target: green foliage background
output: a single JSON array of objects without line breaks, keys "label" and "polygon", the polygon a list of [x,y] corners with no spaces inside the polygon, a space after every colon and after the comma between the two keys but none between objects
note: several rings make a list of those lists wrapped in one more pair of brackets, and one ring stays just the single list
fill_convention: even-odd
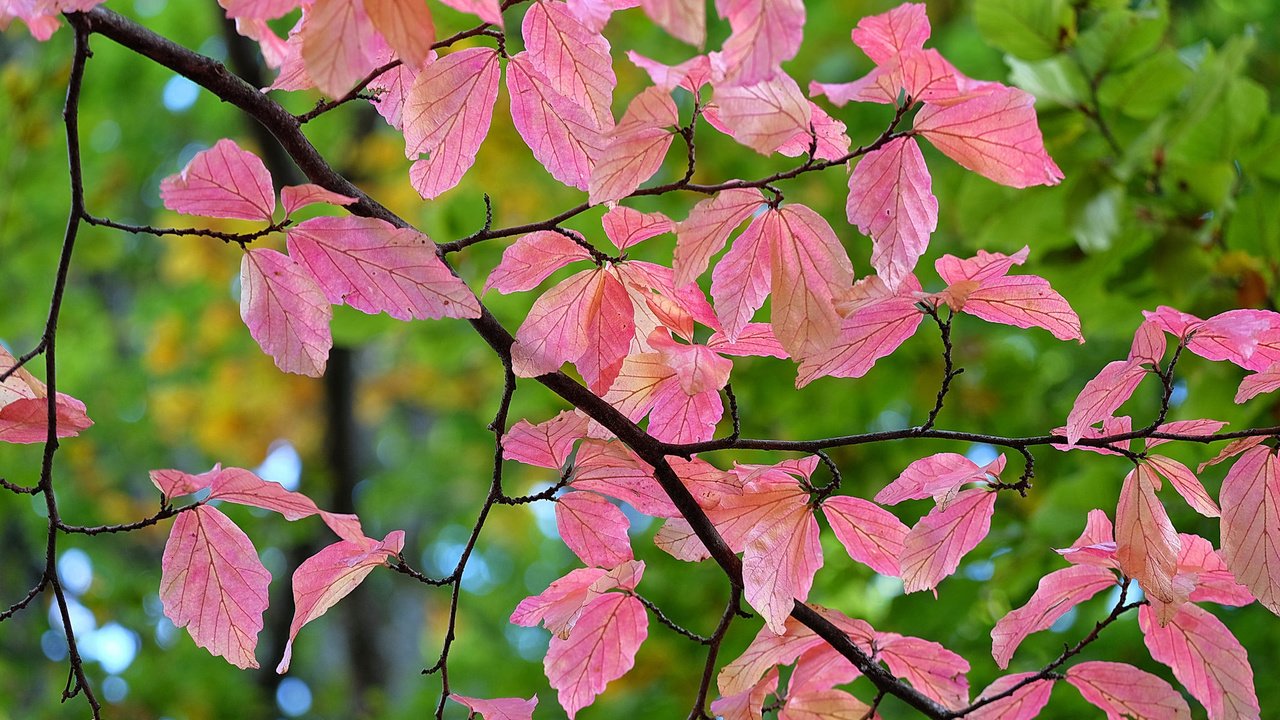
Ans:
[{"label": "green foliage background", "polygon": [[[1046,334],[956,320],[957,359],[964,367],[939,426],[1005,434],[1040,434],[1062,424],[1077,392],[1106,362],[1123,356],[1143,310],[1165,303],[1204,316],[1237,306],[1274,308],[1280,283],[1280,127],[1269,92],[1280,80],[1280,6],[1267,0],[975,0],[929,3],[934,45],[970,77],[1007,80],[1036,94],[1047,145],[1068,178],[1060,186],[1019,191],[995,186],[926,148],[941,209],[940,227],[919,270],[926,289],[940,289],[930,265],[937,255],[1033,248],[1026,271],[1047,276],[1079,312],[1088,344],[1067,346]],[[153,239],[86,227],[77,250],[60,336],[60,388],[84,400],[97,424],[59,453],[57,486],[69,523],[123,523],[154,513],[157,497],[145,473],[164,466],[199,472],[216,462],[255,468],[273,443],[287,440],[302,454],[302,489],[329,507],[333,484],[324,459],[323,385],[277,372],[244,331],[236,307],[237,250],[205,239]],[[447,573],[487,489],[493,439],[485,430],[498,401],[501,370],[490,350],[461,322],[398,323],[338,309],[334,335],[355,353],[361,478],[354,497],[369,536],[404,528],[409,562],[435,575]],[[970,659],[974,694],[996,676],[988,632],[999,616],[1026,601],[1041,575],[1063,565],[1050,548],[1071,544],[1091,507],[1113,513],[1126,460],[1039,450],[1036,485],[1026,498],[1001,496],[994,530],[938,593],[901,596],[898,585],[853,564],[825,533],[826,564],[810,598],[888,630],[933,639]],[[60,110],[71,53],[67,29],[42,46],[12,27],[0,41],[0,233],[0,341],[17,354],[34,345],[43,324],[69,196]],[[120,675],[128,691],[107,709],[111,718],[277,718],[275,657],[260,649],[261,672],[242,672],[205,653],[163,619],[156,596],[166,526],[123,536],[63,539],[61,549],[82,548],[93,563],[93,583],[79,599],[100,625],[115,621],[137,634],[137,657]],[[170,72],[96,37],[81,110],[89,208],[112,219],[172,226],[191,223],[159,207],[158,182],[224,135],[255,145],[245,120],[207,93],[167,110],[162,98],[188,90]],[[419,718],[434,708],[440,684],[417,673],[437,655],[448,607],[446,594],[380,571],[348,603],[302,632],[292,673],[314,693],[309,718]],[[463,237],[483,221],[482,192],[492,196],[498,226],[538,220],[581,200],[539,168],[506,119],[504,90],[489,141],[459,189],[424,203],[407,184],[402,141],[366,108],[346,107],[306,127],[317,145],[364,188],[441,241]],[[562,716],[540,668],[547,633],[505,624],[514,605],[575,565],[574,557],[546,532],[548,508],[499,508],[482,541],[482,564],[467,581],[452,664],[455,690],[473,696],[540,695],[539,719]],[[920,334],[861,380],[824,379],[796,392],[792,364],[760,358],[734,362],[745,436],[815,437],[918,424],[932,403],[942,365],[935,333],[923,325]],[[83,717],[83,705],[56,703],[67,674],[52,639],[47,603],[0,625],[0,719]],[[581,717],[685,717],[691,704],[703,652],[655,623],[634,669]],[[638,522],[634,544],[650,568],[640,590],[686,626],[709,632],[727,595],[718,569],[674,562],[646,542],[657,526]],[[805,47],[787,68],[800,81],[850,81],[871,67],[847,36],[859,17],[888,9],[890,2],[809,2]],[[1187,357],[1171,419],[1220,418],[1238,427],[1276,423],[1276,401],[1265,396],[1239,408],[1230,401],[1242,371]],[[42,508],[24,496],[0,495],[0,606],[17,600],[37,575],[44,548]],[[109,6],[192,48],[222,59],[227,42],[213,1],[115,0]],[[835,453],[851,493],[869,497],[911,461],[933,452],[975,449],[937,441],[847,448]],[[1263,608],[1213,609],[1242,640],[1258,673],[1263,714],[1280,712],[1280,689],[1265,679],[1280,660],[1280,622]],[[324,543],[320,526],[234,511],[278,580]],[[787,183],[786,194],[831,218],[861,274],[868,273],[869,242],[844,222],[845,176],[832,171]],[[630,10],[609,27],[621,82],[619,107],[645,80],[621,55],[631,48],[672,63],[690,54]],[[698,179],[757,177],[790,165],[737,146],[700,126]],[[1087,632],[1111,599],[1099,598],[1020,647],[1010,671],[1036,669]],[[1132,615],[1106,632],[1084,657],[1131,662],[1173,679],[1149,659]],[[885,108],[855,105],[834,111],[857,144],[874,138],[889,118]],[[0,476],[30,484],[38,471],[39,447],[0,446]],[[478,289],[504,247],[490,242],[460,254],[459,271]],[[541,420],[562,409],[549,393],[524,381],[512,416]],[[292,610],[283,582],[277,582],[262,645],[277,649]],[[1167,495],[1176,527],[1217,540],[1218,528]],[[1098,714],[1061,686],[1044,718],[1074,718]],[[514,495],[555,480],[549,473],[508,463],[508,488]],[[509,328],[518,326],[530,296],[485,298]],[[674,195],[635,204],[682,218],[698,197]],[[1142,425],[1157,406],[1157,387],[1148,383],[1125,409]],[[745,648],[759,623],[737,622],[721,661]],[[433,4],[441,34],[470,25],[465,18]],[[1190,464],[1207,459],[1217,448],[1179,447],[1169,452]],[[670,258],[669,236],[639,250],[646,259]],[[375,658],[348,650],[353,636],[373,638]],[[570,224],[599,238],[599,210]],[[721,464],[777,459],[747,453],[710,458]],[[305,93],[284,98],[298,112],[316,100]],[[673,152],[664,179],[679,177],[683,161]],[[908,717],[905,707],[887,701],[884,717]],[[1204,475],[1215,495],[1224,468]],[[108,673],[89,663],[99,686]],[[728,30],[713,27],[712,48]]]}]

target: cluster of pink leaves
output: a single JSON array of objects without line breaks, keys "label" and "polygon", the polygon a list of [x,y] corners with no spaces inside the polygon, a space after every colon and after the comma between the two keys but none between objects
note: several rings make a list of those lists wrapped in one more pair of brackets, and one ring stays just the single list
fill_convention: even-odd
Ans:
[{"label": "cluster of pink leaves", "polygon": [[21,20],[36,39],[43,41],[49,39],[59,26],[62,12],[84,12],[103,4],[107,0],[0,0],[0,31],[5,30],[14,19]]},{"label": "cluster of pink leaves", "polygon": [[[400,320],[449,317],[471,318],[480,316],[480,304],[471,291],[438,259],[433,241],[416,231],[398,228],[380,219],[347,216],[314,218],[287,227],[288,256],[268,247],[246,250],[241,265],[241,316],[253,337],[281,370],[318,377],[323,373],[332,341],[330,326],[333,304],[344,304],[368,314],[384,312]],[[271,177],[261,159],[224,138],[208,150],[198,153],[178,175],[170,176],[160,186],[166,208],[203,217],[255,220],[271,224],[277,203]],[[317,203],[344,205],[356,200],[311,185],[285,187],[280,193],[287,219],[300,208]]]},{"label": "cluster of pink leaves", "polygon": [[321,511],[308,497],[261,478],[246,469],[217,467],[196,476],[176,470],[154,470],[149,477],[166,499],[207,492],[192,508],[181,511],[172,528],[163,554],[160,596],[166,615],[179,627],[185,627],[197,645],[241,668],[258,668],[254,652],[267,605],[270,576],[248,536],[212,504],[217,501],[271,510],[291,521],[317,515],[341,538],[301,563],[292,578],[295,612],[284,654],[276,671],[283,673],[288,669],[294,640],[302,626],[319,617],[362,582],[373,569],[400,553],[404,542],[404,531],[392,531],[380,542],[365,536],[357,517]]}]

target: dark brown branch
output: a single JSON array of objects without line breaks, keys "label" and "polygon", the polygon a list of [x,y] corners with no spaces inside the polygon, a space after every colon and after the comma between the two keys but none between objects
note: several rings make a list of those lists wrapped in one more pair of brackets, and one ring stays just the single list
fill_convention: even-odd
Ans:
[{"label": "dark brown branch", "polygon": [[15,603],[6,610],[0,613],[0,622],[3,622],[16,614],[29,605],[32,600],[41,594],[47,585],[48,581],[48,575],[43,573],[35,585],[31,588],[23,599]]},{"label": "dark brown branch", "polygon": [[15,373],[30,361],[42,353],[45,348],[45,342],[43,336],[35,347],[31,350],[18,357],[13,365],[0,373],[0,384],[7,380]]},{"label": "dark brown branch", "polygon": [[141,520],[125,524],[97,526],[84,526],[68,525],[60,520],[55,524],[58,531],[70,534],[96,535],[129,532],[153,526],[164,520],[175,517],[183,512],[194,509],[204,503],[197,502],[192,504],[176,508],[166,506],[153,515]]},{"label": "dark brown branch", "polygon": [[936,307],[930,306],[926,313],[933,319],[938,328],[943,348],[942,356],[944,365],[943,376],[934,404],[921,428],[927,430],[933,427],[939,414],[943,408],[946,396],[954,379],[963,372],[963,368],[955,368],[953,362],[953,348],[951,336],[952,322],[954,318],[954,314],[949,313],[947,318],[943,321]]},{"label": "dark brown branch", "polygon": [[689,716],[689,720],[711,720],[712,716],[708,712],[706,707],[710,687],[716,671],[718,654],[724,638],[734,618],[740,611],[741,587],[730,585],[730,596],[720,620],[707,643],[708,651],[693,708]]},{"label": "dark brown branch", "polygon": [[18,494],[36,495],[41,491],[39,486],[25,486],[13,483],[3,478],[0,478],[0,487],[11,492]]},{"label": "dark brown branch", "polygon": [[712,638],[699,635],[681,626],[673,621],[654,603],[648,599],[638,594],[632,593],[633,597],[640,601],[642,605],[650,611],[659,622],[678,634],[696,643],[703,645],[709,645]]},{"label": "dark brown branch", "polygon": [[234,243],[242,247],[260,238],[280,231],[292,224],[292,220],[288,218],[251,233],[231,233],[198,228],[159,228],[150,226],[119,223],[106,218],[101,218],[85,213],[82,218],[88,224],[116,229],[136,234],[146,234],[158,236],[197,236],[217,239],[229,244]]}]

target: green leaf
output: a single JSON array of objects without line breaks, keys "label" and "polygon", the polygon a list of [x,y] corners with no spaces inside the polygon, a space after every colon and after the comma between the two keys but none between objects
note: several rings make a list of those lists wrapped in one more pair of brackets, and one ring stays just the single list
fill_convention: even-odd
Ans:
[{"label": "green leaf", "polygon": [[1078,67],[1065,56],[1058,56],[1038,62],[1025,62],[1009,54],[1005,59],[1011,69],[1010,80],[1013,84],[1030,93],[1036,97],[1038,105],[1043,102],[1069,107],[1077,105],[1087,94],[1087,84]]},{"label": "green leaf", "polygon": [[1138,10],[1116,9],[1103,12],[1095,23],[1080,33],[1077,44],[1080,59],[1091,72],[1099,74],[1125,67],[1155,50],[1163,38],[1169,23],[1168,11],[1163,1],[1150,7]]},{"label": "green leaf", "polygon": [[1123,73],[1107,76],[1099,87],[1099,99],[1103,105],[1115,108],[1126,115],[1139,119],[1151,119],[1170,106],[1186,86],[1193,74],[1191,70],[1172,49],[1163,48]]},{"label": "green leaf", "polygon": [[1123,189],[1114,185],[1103,191],[1087,202],[1078,215],[1072,232],[1083,251],[1091,253],[1109,250],[1120,229],[1120,219],[1125,200]]},{"label": "green leaf", "polygon": [[1068,45],[1075,34],[1075,12],[1068,0],[978,0],[974,7],[975,19],[979,30],[987,41],[1012,55],[1025,60],[1039,60],[1049,58]]}]

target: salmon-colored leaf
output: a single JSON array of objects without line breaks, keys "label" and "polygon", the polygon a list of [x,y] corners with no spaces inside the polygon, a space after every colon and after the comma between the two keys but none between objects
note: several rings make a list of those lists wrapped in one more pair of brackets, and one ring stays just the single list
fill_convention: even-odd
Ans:
[{"label": "salmon-colored leaf", "polygon": [[1162,625],[1156,621],[1154,610],[1149,606],[1139,607],[1139,622],[1144,640],[1154,659],[1170,667],[1179,681],[1207,709],[1210,720],[1225,720],[1229,718],[1245,720],[1259,720],[1260,712],[1254,684],[1254,675],[1245,649],[1220,620],[1205,610],[1193,604],[1184,604],[1168,625]]},{"label": "salmon-colored leaf", "polygon": [[324,292],[309,272],[299,264],[283,254],[267,248],[257,248],[244,253],[241,268],[241,317],[255,340],[282,371],[318,377],[323,373],[332,341],[329,325],[332,315],[332,308]]},{"label": "salmon-colored leaf", "polygon": [[834,496],[827,499],[821,507],[834,533],[851,558],[868,566],[879,573],[891,576],[900,576],[899,558],[909,529],[893,514],[866,500],[848,496]]},{"label": "salmon-colored leaf", "polygon": [[719,54],[713,54],[713,61],[725,84],[748,85],[780,75],[779,64],[794,57],[801,43],[805,18],[805,8],[802,0],[717,0],[716,6],[720,14],[729,21],[732,32]]},{"label": "salmon-colored leaf", "polygon": [[1178,535],[1155,492],[1159,485],[1159,480],[1152,469],[1145,465],[1140,465],[1126,476],[1121,490],[1116,519],[1117,558],[1120,568],[1125,575],[1137,580],[1146,594],[1167,603],[1173,602],[1175,595],[1173,580],[1180,545]]},{"label": "salmon-colored leaf", "polygon": [[1085,429],[1109,417],[1132,396],[1138,385],[1148,372],[1140,363],[1129,360],[1111,362],[1086,384],[1076,399],[1068,416],[1066,426],[1067,448],[1073,447],[1082,436]]},{"label": "salmon-colored leaf", "polygon": [[210,217],[270,221],[276,206],[276,200],[269,172],[258,156],[239,147],[232,139],[221,139],[211,148],[196,154],[180,173],[163,179],[160,188],[161,198],[166,208],[180,213]]},{"label": "salmon-colored leaf", "polygon": [[918,145],[913,138],[898,138],[861,158],[850,177],[847,210],[849,222],[873,240],[872,264],[889,290],[896,290],[905,276],[912,272],[918,259],[926,249],[930,235],[937,228],[938,202],[931,189],[931,178]]},{"label": "salmon-colored leaf", "polygon": [[479,699],[460,695],[456,693],[450,693],[449,699],[466,707],[473,715],[478,714],[486,720],[531,720],[538,702],[536,694],[527,700],[519,698]]},{"label": "salmon-colored leaf", "polygon": [[961,492],[945,510],[936,508],[918,522],[910,531],[904,541],[904,547],[900,560],[905,593],[935,588],[941,580],[955,572],[962,557],[975,547],[988,534],[997,494],[979,487]]},{"label": "salmon-colored leaf", "polygon": [[1115,573],[1105,568],[1091,565],[1075,565],[1054,571],[1040,579],[1037,589],[1026,604],[1010,612],[998,621],[990,633],[993,640],[992,653],[999,667],[1007,668],[1010,659],[1024,638],[1032,633],[1046,629],[1075,606],[1102,591],[1117,584]]},{"label": "salmon-colored leaf", "polygon": [[718,109],[714,114],[708,109],[707,120],[717,120],[723,129],[740,143],[766,156],[775,152],[799,132],[808,137],[811,120],[811,105],[793,79],[781,71],[772,78],[748,85],[717,86],[713,97]]},{"label": "salmon-colored leaf", "polygon": [[1250,589],[1262,604],[1274,613],[1280,614],[1280,462],[1272,450],[1264,445],[1247,450],[1234,464],[1223,480],[1220,497],[1222,505],[1222,552],[1228,566],[1239,582]]},{"label": "salmon-colored leaf", "polygon": [[1124,720],[1128,718],[1158,718],[1172,720],[1191,720],[1190,708],[1180,693],[1163,679],[1124,663],[1100,661],[1078,663],[1066,672],[1066,681],[1078,689],[1085,699],[1106,712],[1108,720]]},{"label": "salmon-colored leaf", "polygon": [[586,565],[610,568],[614,567],[633,558],[628,532],[630,523],[620,509],[601,496],[587,492],[570,492],[558,498],[556,505],[556,521],[561,539]]},{"label": "salmon-colored leaf", "polygon": [[647,637],[648,621],[645,609],[637,598],[620,593],[606,593],[591,602],[575,624],[567,638],[553,637],[544,662],[544,669],[552,687],[558,691],[558,700],[571,720],[579,710],[591,704],[610,682],[623,676],[632,668],[636,651]]},{"label": "salmon-colored leaf", "polygon": [[402,114],[407,156],[413,159],[428,153],[430,158],[416,160],[411,171],[411,182],[423,198],[431,199],[454,187],[474,162],[480,146],[489,130],[501,72],[498,52],[487,48],[471,48],[451,53],[427,65],[417,76],[406,97]]}]

